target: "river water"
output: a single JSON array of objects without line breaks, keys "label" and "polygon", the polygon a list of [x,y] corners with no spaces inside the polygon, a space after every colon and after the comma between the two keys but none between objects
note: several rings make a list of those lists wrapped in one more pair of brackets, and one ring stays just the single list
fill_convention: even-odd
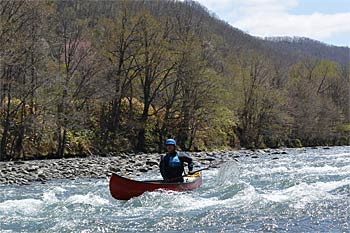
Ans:
[{"label": "river water", "polygon": [[[0,186],[0,232],[175,232],[179,231],[188,232],[350,232],[350,147],[335,147],[330,149],[288,149],[288,154],[280,155],[262,155],[258,158],[241,157],[238,162],[228,162],[219,169],[203,172],[203,186],[198,190],[190,193],[158,192],[148,193],[128,201],[117,201],[109,195],[108,180],[66,180],[54,181],[44,184],[34,184],[27,186]],[[147,178],[155,178],[158,174],[148,174]],[[280,159],[273,160],[273,156]]]}]

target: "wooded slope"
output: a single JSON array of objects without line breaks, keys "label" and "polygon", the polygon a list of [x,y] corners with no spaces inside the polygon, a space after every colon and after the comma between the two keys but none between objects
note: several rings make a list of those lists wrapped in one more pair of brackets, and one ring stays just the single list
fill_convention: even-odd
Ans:
[{"label": "wooded slope", "polygon": [[0,1],[0,159],[4,160],[35,156],[62,157],[70,155],[104,154],[121,151],[162,151],[165,138],[174,137],[182,150],[199,150],[240,146],[252,148],[261,147],[332,145],[349,144],[350,123],[349,106],[349,48],[331,46],[305,38],[276,38],[263,40],[249,35],[212,16],[205,8],[194,2],[160,1]]}]

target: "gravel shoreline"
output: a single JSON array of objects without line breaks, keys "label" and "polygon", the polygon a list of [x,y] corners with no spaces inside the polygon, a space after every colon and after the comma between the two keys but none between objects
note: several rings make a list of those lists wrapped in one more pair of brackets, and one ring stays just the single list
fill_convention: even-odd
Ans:
[{"label": "gravel shoreline", "polygon": [[[109,178],[112,172],[124,175],[140,176],[145,173],[158,170],[159,159],[161,154],[122,154],[114,157],[106,157],[92,156],[85,158],[51,159],[45,160],[18,161],[4,162],[0,162],[0,184],[5,185],[26,185],[35,182],[45,182],[50,180],[61,179],[92,178]],[[231,150],[208,152],[189,152],[188,155],[194,159],[196,166],[204,166],[210,164],[210,161],[227,161],[236,159],[242,156],[248,156],[253,158],[257,158],[262,154],[285,154],[285,151],[278,149],[267,149],[254,151],[250,150]],[[270,158],[277,159],[272,157]]]}]

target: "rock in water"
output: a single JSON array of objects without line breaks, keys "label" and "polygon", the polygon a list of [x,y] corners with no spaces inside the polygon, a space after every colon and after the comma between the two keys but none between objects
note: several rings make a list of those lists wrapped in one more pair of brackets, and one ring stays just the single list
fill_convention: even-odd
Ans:
[{"label": "rock in water", "polygon": [[146,165],[150,165],[151,166],[160,164],[156,161],[146,161]]},{"label": "rock in water", "polygon": [[148,171],[148,169],[144,167],[140,168],[137,170],[144,173]]}]

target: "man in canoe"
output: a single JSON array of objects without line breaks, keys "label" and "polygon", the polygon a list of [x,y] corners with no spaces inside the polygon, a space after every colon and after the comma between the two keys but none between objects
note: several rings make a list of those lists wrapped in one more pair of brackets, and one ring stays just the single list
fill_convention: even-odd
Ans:
[{"label": "man in canoe", "polygon": [[184,180],[182,176],[184,172],[184,163],[187,163],[189,171],[193,171],[193,164],[194,166],[192,159],[183,153],[180,153],[176,151],[176,141],[173,139],[167,139],[165,145],[166,145],[167,153],[161,157],[160,164],[160,171],[162,176],[165,181],[170,182],[183,182]]}]

